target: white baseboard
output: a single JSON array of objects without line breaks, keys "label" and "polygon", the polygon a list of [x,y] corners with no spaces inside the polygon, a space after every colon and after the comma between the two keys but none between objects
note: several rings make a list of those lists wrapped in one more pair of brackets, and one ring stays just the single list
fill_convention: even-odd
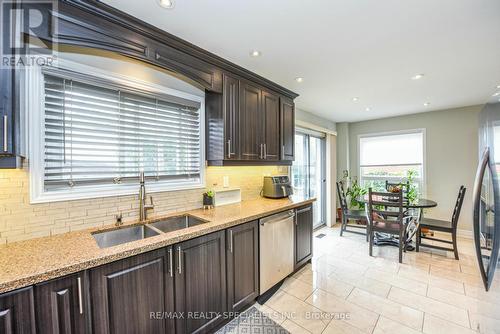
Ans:
[{"label": "white baseboard", "polygon": [[[473,235],[472,231],[468,230],[458,229],[457,232],[457,236],[462,238],[469,239],[473,239]],[[435,234],[440,234],[443,232],[440,232],[436,231]],[[451,235],[448,233],[443,233],[443,235]]]}]

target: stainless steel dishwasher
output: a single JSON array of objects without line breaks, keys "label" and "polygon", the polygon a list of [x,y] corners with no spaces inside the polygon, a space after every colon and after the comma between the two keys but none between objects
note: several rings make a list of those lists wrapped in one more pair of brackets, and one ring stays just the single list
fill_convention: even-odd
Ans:
[{"label": "stainless steel dishwasher", "polygon": [[294,238],[294,220],[295,214],[293,210],[283,212],[260,219],[259,223],[260,257],[260,293],[261,295],[293,272],[294,262],[293,254]]}]

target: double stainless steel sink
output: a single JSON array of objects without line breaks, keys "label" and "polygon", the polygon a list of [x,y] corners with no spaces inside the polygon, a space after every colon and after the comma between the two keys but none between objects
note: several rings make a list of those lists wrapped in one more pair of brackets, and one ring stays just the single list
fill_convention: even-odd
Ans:
[{"label": "double stainless steel sink", "polygon": [[182,215],[167,218],[163,220],[156,221],[148,224],[125,227],[108,231],[94,233],[93,236],[100,248],[106,248],[159,235],[161,234],[179,230],[206,223],[208,222],[190,215]]}]

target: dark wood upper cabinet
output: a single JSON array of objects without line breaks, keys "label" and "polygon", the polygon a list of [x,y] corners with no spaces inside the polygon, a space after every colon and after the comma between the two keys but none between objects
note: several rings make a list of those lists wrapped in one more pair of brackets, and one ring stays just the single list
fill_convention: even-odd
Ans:
[{"label": "dark wood upper cabinet", "polygon": [[296,209],[295,226],[295,241],[294,245],[295,251],[295,270],[302,266],[306,263],[312,258],[313,252],[313,213],[312,204],[307,206]]},{"label": "dark wood upper cabinet", "polygon": [[239,119],[239,79],[224,74],[223,87],[223,97],[224,101],[223,110],[224,126],[225,158],[237,160],[240,158],[239,141],[239,133],[238,129]]},{"label": "dark wood upper cabinet", "polygon": [[293,100],[282,96],[280,99],[280,107],[281,141],[281,159],[287,161],[294,161],[295,145],[295,109],[294,105]]},{"label": "dark wood upper cabinet", "polygon": [[208,333],[223,321],[222,312],[227,311],[226,280],[225,231],[221,231],[177,244],[175,251],[176,270],[175,277],[175,310],[186,316],[177,320],[177,333]]},{"label": "dark wood upper cabinet", "polygon": [[87,315],[90,309],[86,292],[88,287],[85,273],[79,273],[39,284],[35,286],[35,295],[36,315],[37,333],[45,334],[51,334],[55,333],[62,334],[76,334],[88,332],[87,323]]},{"label": "dark wood upper cabinet", "polygon": [[35,334],[34,298],[32,286],[0,295],[0,333],[5,334]]},{"label": "dark wood upper cabinet", "polygon": [[261,109],[262,99],[262,92],[260,88],[253,85],[243,80],[240,84],[240,97],[239,120],[240,152],[242,160],[257,160],[263,158],[262,121],[263,117]]},{"label": "dark wood upper cabinet", "polygon": [[275,161],[280,160],[280,103],[279,96],[264,90],[262,92],[262,120],[263,146],[263,159]]},{"label": "dark wood upper cabinet", "polygon": [[227,287],[228,295],[228,311],[232,312],[236,312],[240,311],[253,302],[259,294],[259,271],[258,228],[258,220],[247,223],[230,228],[226,230],[227,242]]},{"label": "dark wood upper cabinet", "polygon": [[173,264],[170,260],[174,254],[168,248],[146,253],[114,262],[100,267],[90,270],[91,297],[93,333],[97,334],[104,333],[108,334],[145,333],[174,333],[174,322],[164,317],[157,319],[151,317],[151,313],[162,312],[173,312],[173,274],[171,270]]}]

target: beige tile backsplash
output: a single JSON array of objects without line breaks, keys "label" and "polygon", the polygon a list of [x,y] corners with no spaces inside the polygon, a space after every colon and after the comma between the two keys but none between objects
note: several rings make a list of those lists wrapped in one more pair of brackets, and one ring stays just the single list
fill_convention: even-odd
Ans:
[{"label": "beige tile backsplash", "polygon": [[[30,204],[29,183],[29,173],[27,169],[16,170],[0,170],[0,245],[17,241],[106,225],[114,223],[116,214],[122,212],[125,222],[138,220],[138,202],[137,195],[120,196],[38,204]],[[259,167],[208,167],[206,171],[206,187],[212,189],[223,186],[223,176],[229,176],[229,187],[240,187],[242,194],[242,201],[258,197],[262,186],[262,177],[266,175],[287,174],[287,168],[273,166]],[[154,212],[149,212],[150,216],[162,215],[174,212],[194,209],[202,206],[202,194],[206,189],[191,190],[155,193],[150,194],[154,197],[155,207]]]}]

